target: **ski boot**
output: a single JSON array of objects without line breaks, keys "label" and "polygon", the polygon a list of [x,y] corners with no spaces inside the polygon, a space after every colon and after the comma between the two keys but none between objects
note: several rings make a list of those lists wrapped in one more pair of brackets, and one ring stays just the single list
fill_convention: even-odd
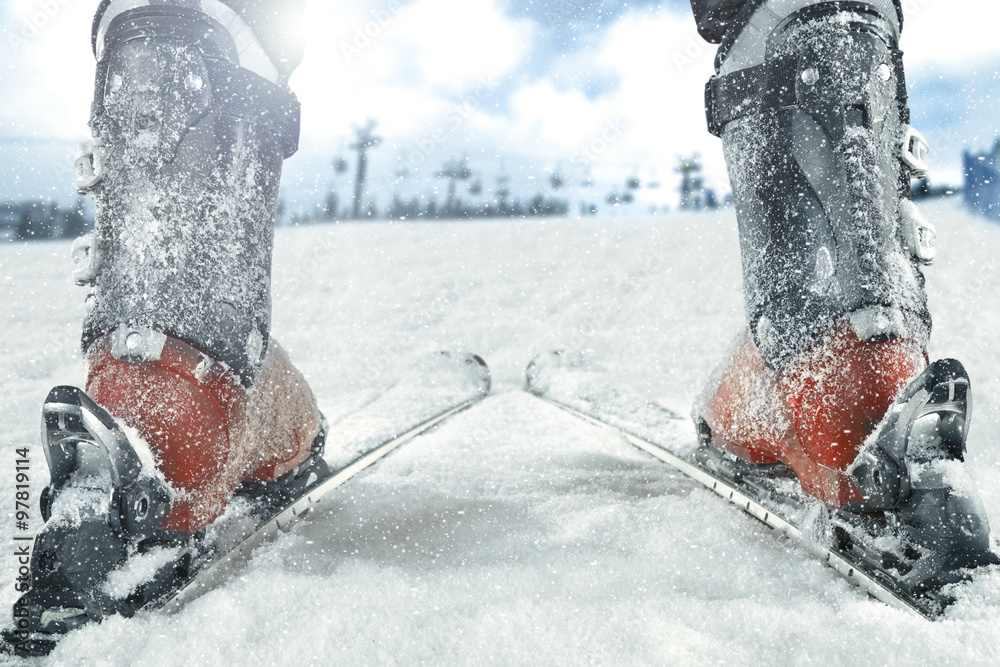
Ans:
[{"label": "ski boot", "polygon": [[[701,458],[739,478],[769,473],[754,466],[788,465],[805,491],[830,506],[843,534],[869,535],[853,543],[872,545],[891,533],[910,587],[938,588],[961,568],[992,562],[988,523],[974,490],[958,472],[962,465],[954,425],[967,423],[967,380],[956,361],[928,363],[926,348],[931,328],[921,268],[933,262],[935,231],[910,202],[910,179],[925,176],[927,143],[910,125],[902,57],[897,45],[903,20],[892,0],[837,2],[767,0],[748,4],[730,19],[716,59],[717,73],[706,86],[706,110],[710,132],[722,139],[739,225],[748,326],[696,405],[696,422],[703,436]],[[892,453],[897,470],[920,471],[920,487],[898,483],[892,505],[879,490],[888,471],[868,460],[884,450]],[[964,395],[943,405],[933,398],[950,388]],[[869,451],[870,442],[884,443]]]},{"label": "ski boot", "polygon": [[[14,606],[15,627],[5,638],[23,653],[45,652],[59,634],[114,613],[129,615],[150,600],[168,593],[185,579],[185,564],[206,548],[205,534],[236,493],[263,504],[279,502],[326,473],[322,457],[324,423],[308,385],[270,334],[270,270],[274,215],[282,162],[297,149],[299,105],[286,83],[296,60],[265,46],[244,19],[245,3],[170,3],[104,1],[98,10],[92,34],[98,63],[91,124],[94,137],[78,161],[78,191],[94,195],[97,210],[95,233],[73,245],[77,284],[90,286],[82,340],[88,369],[86,389],[54,388],[44,408],[43,440],[52,480],[41,501],[46,524],[36,539],[31,561],[31,589]],[[132,564],[143,558],[155,560],[153,577],[140,578]]]}]

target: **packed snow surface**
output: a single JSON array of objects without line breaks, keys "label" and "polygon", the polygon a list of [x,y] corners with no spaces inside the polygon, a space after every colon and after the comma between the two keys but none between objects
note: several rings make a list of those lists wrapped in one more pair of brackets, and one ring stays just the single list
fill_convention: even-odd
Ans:
[{"label": "packed snow surface", "polygon": [[[473,350],[485,357],[493,368],[494,395],[398,451],[333,494],[326,505],[256,555],[238,577],[172,616],[150,614],[129,620],[115,618],[67,636],[45,663],[82,665],[533,664],[994,664],[1000,645],[1000,573],[983,576],[943,622],[931,623],[870,600],[793,544],[610,433],[580,421],[521,392],[525,365],[537,353],[555,348],[586,352],[635,390],[684,415],[743,322],[736,224],[732,212],[633,219],[427,224],[341,224],[278,230],[274,267],[274,333],[309,378],[331,423],[372,400],[399,370],[433,349]],[[15,447],[31,447],[32,531],[41,525],[34,505],[47,477],[37,434],[41,403],[51,386],[85,380],[77,343],[85,296],[71,281],[68,242],[0,245],[5,347],[0,353],[0,497],[8,508],[0,539],[12,545]],[[939,229],[941,249],[936,266],[927,271],[931,309],[937,321],[930,355],[961,358],[971,372],[976,398],[968,461],[993,521],[1000,528],[1000,261],[1000,227],[941,202],[924,210]],[[0,582],[14,582],[15,557],[0,558]],[[5,613],[16,593],[4,583],[0,601]]]}]

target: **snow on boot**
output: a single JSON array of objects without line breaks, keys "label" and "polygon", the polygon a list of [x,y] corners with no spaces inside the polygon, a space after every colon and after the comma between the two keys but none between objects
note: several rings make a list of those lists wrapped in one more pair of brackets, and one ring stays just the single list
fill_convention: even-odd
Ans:
[{"label": "snow on boot", "polygon": [[165,525],[193,533],[218,516],[231,493],[242,481],[274,479],[306,460],[321,426],[312,392],[270,336],[270,270],[274,214],[283,160],[297,149],[299,106],[279,71],[237,13],[220,3],[193,3],[183,6],[114,1],[102,4],[94,23],[94,42],[98,65],[91,126],[95,137],[89,172],[83,159],[84,188],[94,195],[97,208],[96,229],[88,257],[90,270],[78,281],[92,285],[82,339],[89,364],[88,389],[95,401],[142,435],[158,457],[164,475],[179,493]]},{"label": "snow on boot", "polygon": [[[910,125],[901,52],[897,47],[902,21],[892,1],[842,2],[768,0],[748,5],[733,18],[719,49],[716,73],[705,90],[709,130],[722,138],[739,224],[748,327],[696,405],[696,422],[703,437],[704,457],[745,476],[753,464],[785,463],[796,473],[804,490],[834,507],[871,508],[873,483],[849,472],[877,428],[885,439],[894,429],[885,425],[895,400],[916,400],[910,392],[942,374],[937,364],[912,381],[927,365],[926,347],[931,328],[921,267],[934,259],[934,231],[910,202],[910,178],[924,176],[927,144]],[[887,520],[902,523],[895,538],[945,556],[923,560],[914,581],[931,581],[934,568],[948,570],[989,559],[984,550],[989,530],[973,487],[940,471],[961,463],[952,454],[901,460],[926,472],[920,490],[903,493]],[[719,450],[745,462],[736,467]],[[868,520],[872,535],[886,532]],[[849,516],[873,518],[867,509]]]},{"label": "snow on boot", "polygon": [[52,478],[42,508],[50,520],[38,535],[32,560],[32,592],[24,598],[31,632],[56,634],[112,613],[128,613],[158,589],[155,581],[116,588],[112,580],[153,549],[168,548],[177,552],[153,569],[158,577],[173,578],[169,563],[183,569],[183,550],[200,540],[233,495],[289,494],[322,466],[323,421],[308,385],[270,334],[270,269],[274,218],[282,161],[297,150],[299,105],[287,85],[289,61],[273,61],[239,14],[221,2],[149,3],[132,0],[105,0],[97,11],[93,34],[98,66],[90,126],[95,137],[78,161],[77,189],[95,196],[96,232],[73,245],[77,284],[91,285],[82,340],[88,366],[87,395],[75,388],[55,388],[46,403],[43,439]]},{"label": "snow on boot", "polygon": [[129,557],[159,549],[180,550],[187,535],[160,528],[174,493],[156,472],[147,451],[137,451],[111,416],[76,387],[56,387],[50,392],[43,409],[43,446],[51,478],[41,497],[41,512],[46,524],[36,537],[31,553],[29,587],[18,587],[24,594],[14,606],[14,637],[26,654],[46,652],[50,644],[35,633],[64,633],[115,610],[128,609],[129,600],[114,601],[105,589],[109,575]]},{"label": "snow on boot", "polygon": [[714,445],[755,464],[779,461],[794,469],[805,491],[834,507],[860,500],[860,492],[846,471],[899,392],[925,366],[924,339],[915,337],[880,341],[861,341],[849,321],[842,321],[829,332],[787,359],[779,370],[768,368],[747,332],[741,334],[731,355],[711,379],[696,408],[697,420]]},{"label": "snow on boot", "polygon": [[[743,29],[731,27],[740,36],[722,42],[720,73],[710,81],[707,92],[710,128],[721,136],[734,194],[741,239],[746,313],[752,338],[767,366],[776,368],[847,315],[862,341],[886,340],[914,333],[906,316],[930,328],[920,266],[933,253],[926,247],[909,248],[910,225],[917,219],[901,213],[901,201],[909,202],[909,182],[916,158],[903,141],[914,134],[909,125],[897,22],[869,4],[853,2],[767,2]],[[808,7],[776,17],[771,5]]]},{"label": "snow on boot", "polygon": [[267,353],[270,325],[270,272],[274,214],[283,160],[297,150],[299,105],[289,89],[239,65],[244,55],[221,21],[186,7],[159,4],[110,13],[115,6],[134,7],[135,2],[114,3],[95,20],[98,69],[91,124],[95,140],[79,164],[80,188],[94,195],[97,210],[96,229],[88,257],[90,269],[78,276],[78,282],[93,284],[83,335],[84,348],[121,325],[164,333],[189,343],[235,372],[246,387],[252,385]]},{"label": "snow on boot", "polygon": [[[989,523],[981,500],[964,464],[972,399],[969,378],[962,364],[954,360],[940,360],[930,365],[898,397],[877,430],[848,470],[864,499],[843,507],[837,516],[847,528],[841,534],[851,548],[887,559],[913,584],[933,589],[958,580],[955,570],[999,563],[1000,558],[991,551]],[[885,542],[870,539],[891,536],[900,546],[885,554]],[[860,533],[850,527],[862,527]]]},{"label": "snow on boot", "polygon": [[282,477],[310,458],[322,419],[306,382],[274,340],[254,386],[246,389],[233,373],[183,341],[166,337],[156,359],[142,362],[126,361],[115,355],[116,341],[126,348],[128,337],[139,333],[119,328],[95,342],[87,353],[89,368],[87,391],[92,399],[137,432],[156,454],[159,469],[177,494],[162,527],[194,534],[221,514],[233,491],[245,481],[261,482]]}]

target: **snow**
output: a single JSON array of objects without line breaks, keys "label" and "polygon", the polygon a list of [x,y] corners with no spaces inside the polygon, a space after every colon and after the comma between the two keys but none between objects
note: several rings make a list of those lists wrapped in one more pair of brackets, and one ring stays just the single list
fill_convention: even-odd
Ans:
[{"label": "snow", "polygon": [[110,573],[102,589],[104,593],[115,599],[124,599],[139,587],[151,581],[160,569],[177,560],[180,556],[182,551],[181,547],[157,547],[147,552],[133,555],[128,559],[124,567]]},{"label": "snow", "polygon": [[421,359],[404,373],[398,384],[381,394],[371,403],[329,426],[322,456],[331,469],[342,469],[384,443],[401,435],[410,427],[416,427],[452,408],[484,395],[489,389],[489,372],[474,355],[435,352]]},{"label": "snow", "polygon": [[[347,224],[278,230],[274,282],[274,333],[310,380],[331,423],[391,383],[394,369],[436,349],[467,349],[483,355],[493,368],[494,395],[398,451],[333,494],[326,507],[256,554],[239,576],[172,616],[152,614],[129,620],[114,618],[66,637],[45,664],[516,664],[992,664],[1000,644],[1000,573],[981,578],[943,623],[928,623],[868,599],[798,548],[622,440],[520,392],[525,365],[537,353],[558,347],[587,353],[639,392],[684,415],[743,322],[738,247],[734,215],[725,213],[608,220],[430,224]],[[0,355],[0,501],[14,507],[14,446],[32,447],[32,531],[41,525],[34,506],[44,482],[44,462],[37,438],[40,405],[52,385],[84,381],[77,343],[85,293],[71,284],[68,242],[0,245],[0,278],[4,287],[3,331],[12,343]],[[1000,351],[997,345],[1000,227],[941,202],[923,210],[939,229],[940,255],[926,274],[935,321],[931,357],[954,356],[968,365],[976,394],[968,461],[990,515],[1000,527]],[[9,545],[16,526],[11,509],[0,523],[0,540]],[[15,557],[0,558],[0,582],[14,582]],[[16,597],[12,584],[1,585],[0,606],[6,610]]]}]

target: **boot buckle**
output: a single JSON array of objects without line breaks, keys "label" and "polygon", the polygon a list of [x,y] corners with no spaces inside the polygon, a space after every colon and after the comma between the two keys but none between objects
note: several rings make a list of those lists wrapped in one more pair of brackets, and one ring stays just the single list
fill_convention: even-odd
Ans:
[{"label": "boot buckle", "polygon": [[74,265],[73,274],[75,282],[78,286],[94,285],[97,277],[100,274],[105,253],[103,242],[95,234],[91,233],[78,238],[73,242],[71,250],[71,258]]},{"label": "boot buckle", "polygon": [[924,218],[912,201],[904,198],[900,200],[899,208],[901,221],[901,230],[905,247],[919,262],[925,265],[932,264],[936,255],[936,229],[934,225]]},{"label": "boot buckle", "polygon": [[930,150],[929,144],[922,134],[912,126],[907,125],[901,147],[901,158],[903,162],[910,170],[912,178],[925,179],[929,168],[926,158]]},{"label": "boot buckle", "polygon": [[77,191],[80,195],[85,195],[91,192],[103,179],[103,169],[101,157],[101,150],[104,144],[99,137],[95,139],[81,143],[78,156],[75,161],[75,168],[77,176],[74,183]]}]

